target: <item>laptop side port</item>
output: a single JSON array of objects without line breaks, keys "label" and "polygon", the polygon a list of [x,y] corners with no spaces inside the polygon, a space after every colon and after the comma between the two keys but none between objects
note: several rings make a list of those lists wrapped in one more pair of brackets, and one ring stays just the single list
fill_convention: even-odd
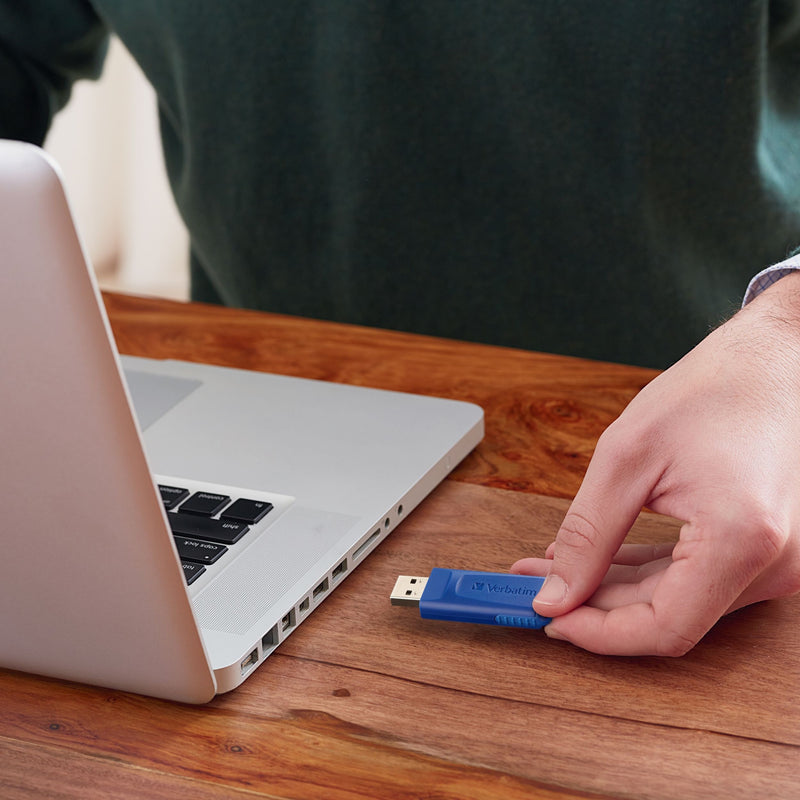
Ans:
[{"label": "laptop side port", "polygon": [[312,595],[314,599],[317,599],[327,592],[329,587],[329,582],[327,578],[324,578],[313,590]]},{"label": "laptop side port", "polygon": [[345,559],[333,568],[331,578],[335,582],[345,574],[347,570],[347,559]]},{"label": "laptop side port", "polygon": [[241,663],[241,671],[242,675],[246,674],[250,670],[253,668],[258,661],[258,650],[256,647]]},{"label": "laptop side port", "polygon": [[270,649],[276,646],[279,642],[278,625],[274,625],[262,638],[262,649],[265,653]]},{"label": "laptop side port", "polygon": [[284,633],[294,627],[295,623],[295,613],[294,609],[293,608],[282,617],[280,624],[281,630]]},{"label": "laptop side port", "polygon": [[380,529],[374,531],[366,540],[359,545],[353,553],[353,561],[357,561],[359,559],[368,551],[375,541],[380,535]]}]

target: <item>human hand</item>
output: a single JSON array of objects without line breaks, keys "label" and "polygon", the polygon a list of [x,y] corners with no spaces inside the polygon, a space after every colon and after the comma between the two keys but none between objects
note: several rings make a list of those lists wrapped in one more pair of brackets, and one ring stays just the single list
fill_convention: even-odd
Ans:
[{"label": "human hand", "polygon": [[[535,612],[554,618],[546,632],[600,654],[681,656],[694,646],[722,615],[748,604],[800,591],[800,273],[779,280],[697,346],[688,355],[645,387],[599,440],[583,482],[545,559],[522,559],[511,567],[512,572],[549,576],[533,604]],[[642,507],[683,520],[678,542],[655,547],[622,543]]]}]

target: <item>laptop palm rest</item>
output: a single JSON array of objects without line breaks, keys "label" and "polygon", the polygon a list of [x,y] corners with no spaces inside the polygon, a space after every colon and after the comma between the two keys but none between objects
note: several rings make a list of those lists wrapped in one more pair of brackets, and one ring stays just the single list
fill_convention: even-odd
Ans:
[{"label": "laptop palm rest", "polygon": [[163,375],[157,375],[125,367],[123,371],[132,399],[135,413],[140,429],[144,431],[171,409],[202,385],[202,381],[193,379]]}]

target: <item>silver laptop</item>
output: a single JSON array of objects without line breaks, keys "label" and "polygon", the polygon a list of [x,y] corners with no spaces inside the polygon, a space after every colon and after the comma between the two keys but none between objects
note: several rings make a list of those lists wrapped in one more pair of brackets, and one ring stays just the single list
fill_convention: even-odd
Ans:
[{"label": "silver laptop", "polygon": [[482,439],[484,414],[477,406],[448,400],[180,362],[119,357],[98,291],[73,222],[57,168],[38,147],[2,140],[0,147],[0,460],[3,502],[0,565],[0,667],[188,702],[204,702],[241,684]]}]

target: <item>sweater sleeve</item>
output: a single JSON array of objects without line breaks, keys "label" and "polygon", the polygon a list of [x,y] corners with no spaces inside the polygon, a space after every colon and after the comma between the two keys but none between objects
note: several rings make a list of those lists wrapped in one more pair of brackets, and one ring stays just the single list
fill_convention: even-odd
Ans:
[{"label": "sweater sleeve", "polygon": [[108,31],[86,0],[0,0],[0,137],[42,143],[55,113],[66,104],[75,81],[81,78],[96,78],[100,74],[108,43]]}]

